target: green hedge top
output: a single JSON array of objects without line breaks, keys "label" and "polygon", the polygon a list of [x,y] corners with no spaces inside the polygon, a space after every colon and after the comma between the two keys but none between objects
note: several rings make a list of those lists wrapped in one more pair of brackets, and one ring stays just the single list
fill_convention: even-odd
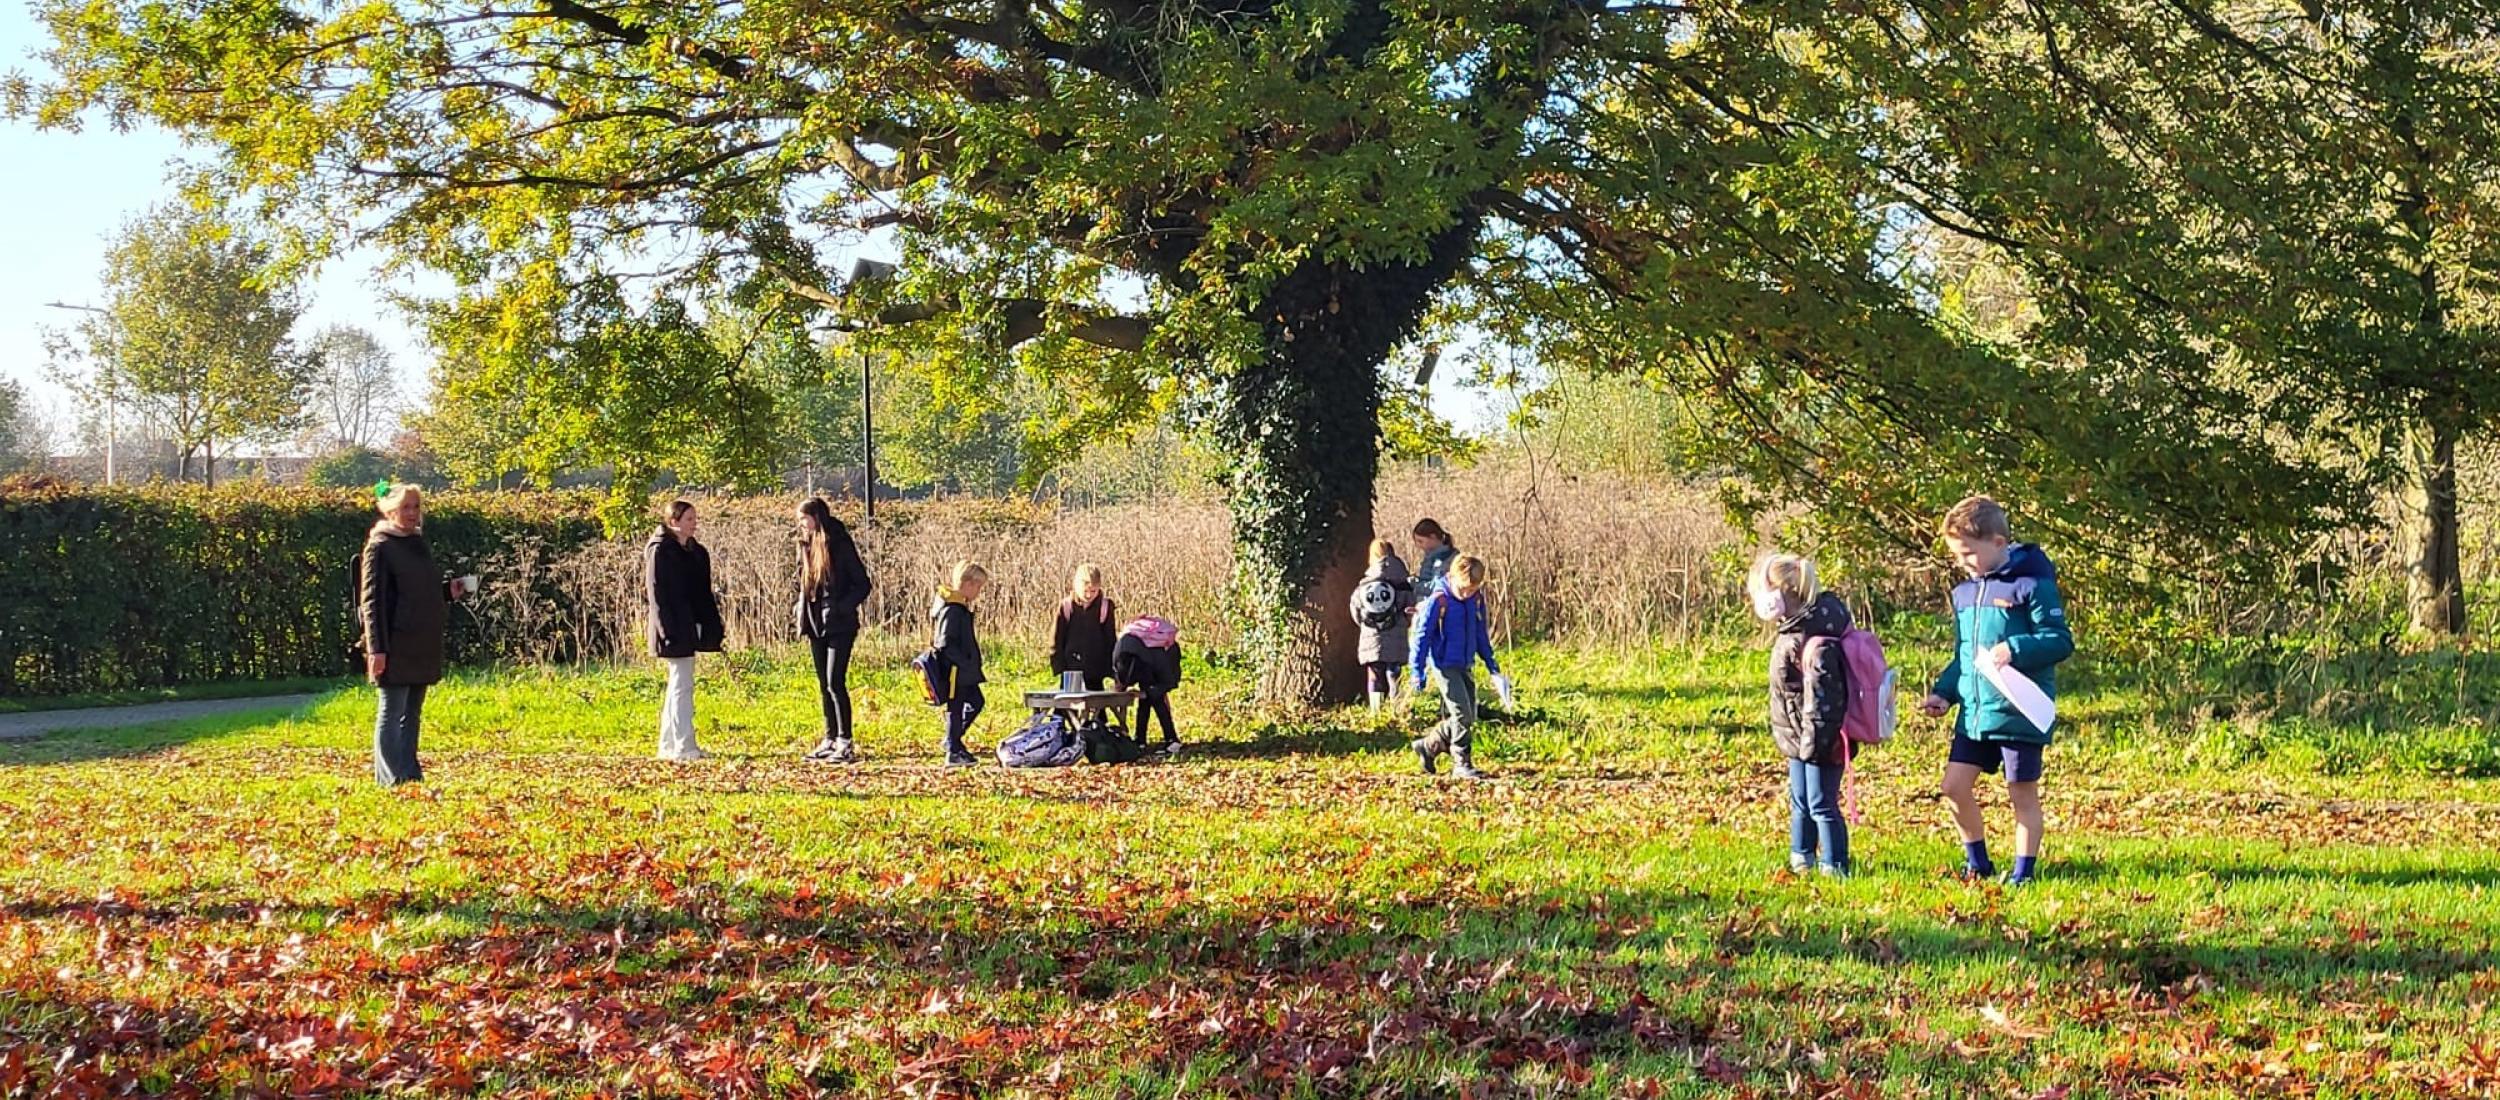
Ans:
[{"label": "green hedge top", "polygon": [[[40,479],[0,481],[0,697],[72,694],[206,681],[336,675],[349,670],[357,638],[349,585],[354,561],[376,516],[370,492],[242,483],[211,489],[186,485],[104,488]],[[445,494],[428,499],[426,533],[438,559],[452,572],[468,571],[516,545],[533,543],[557,553],[599,540],[594,497],[576,493]],[[546,642],[499,629],[477,614],[454,614],[450,643],[454,661],[474,662],[518,654]],[[548,590],[530,595],[560,608],[567,594]]]}]

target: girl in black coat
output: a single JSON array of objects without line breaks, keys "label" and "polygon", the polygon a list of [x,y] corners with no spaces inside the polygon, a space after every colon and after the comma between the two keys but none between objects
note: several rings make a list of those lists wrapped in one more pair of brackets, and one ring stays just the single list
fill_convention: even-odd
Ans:
[{"label": "girl in black coat", "polygon": [[1059,605],[1054,626],[1050,662],[1053,673],[1080,672],[1087,691],[1100,691],[1112,673],[1113,651],[1120,632],[1114,602],[1103,591],[1103,573],[1098,565],[1087,563],[1078,566],[1072,578],[1070,596]]},{"label": "girl in black coat", "polygon": [[982,565],[962,560],[953,567],[948,580],[936,586],[936,601],[930,613],[933,624],[932,648],[943,670],[945,688],[941,699],[945,712],[945,752],[947,767],[971,766],[978,763],[964,742],[970,728],[985,707],[983,657],[975,626],[972,608],[984,589],[988,576]]},{"label": "girl in black coat", "polygon": [[445,663],[445,633],[449,603],[468,594],[467,579],[446,581],[422,533],[422,492],[414,485],[396,485],[376,501],[381,517],[371,530],[357,564],[358,607],[368,676],[379,690],[374,759],[376,780],[386,787],[423,779],[416,752],[423,704],[428,687],[442,679]]},{"label": "girl in black coat", "polygon": [[1847,662],[1840,642],[1853,626],[1845,605],[1837,596],[1819,589],[1811,561],[1777,553],[1758,560],[1747,580],[1756,615],[1776,630],[1769,661],[1770,724],[1776,746],[1788,760],[1792,828],[1791,871],[1801,874],[1813,869],[1835,878],[1850,873],[1849,832],[1840,794],[1847,763],[1842,725],[1848,706]]},{"label": "girl in black coat", "polygon": [[869,594],[871,581],[852,536],[822,499],[811,498],[798,506],[800,598],[796,608],[799,631],[809,642],[824,719],[823,737],[807,759],[828,763],[848,763],[856,760],[852,704],[847,682],[848,670],[860,627],[859,608]]},{"label": "girl in black coat", "polygon": [[698,540],[699,516],[692,502],[675,500],[664,511],[664,523],[645,546],[645,577],[651,651],[668,666],[667,686],[661,716],[658,755],[663,760],[687,762],[705,759],[709,755],[697,745],[693,712],[696,653],[722,651],[723,624],[713,586],[708,552]]}]

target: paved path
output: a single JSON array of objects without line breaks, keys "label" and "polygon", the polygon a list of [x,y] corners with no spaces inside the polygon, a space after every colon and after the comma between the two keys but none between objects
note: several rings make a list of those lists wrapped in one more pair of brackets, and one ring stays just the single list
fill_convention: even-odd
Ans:
[{"label": "paved path", "polygon": [[184,701],[70,710],[0,714],[0,740],[24,739],[61,731],[110,729],[255,711],[296,711],[325,696],[320,693],[233,699]]}]

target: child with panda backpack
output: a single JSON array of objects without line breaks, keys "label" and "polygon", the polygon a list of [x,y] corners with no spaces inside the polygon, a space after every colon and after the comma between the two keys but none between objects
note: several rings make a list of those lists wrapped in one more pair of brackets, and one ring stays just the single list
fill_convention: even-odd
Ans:
[{"label": "child with panda backpack", "polygon": [[1416,595],[1407,568],[1389,539],[1375,538],[1369,546],[1369,565],[1350,596],[1349,611],[1359,628],[1358,658],[1365,671],[1369,707],[1375,714],[1394,691],[1399,671],[1408,663]]}]

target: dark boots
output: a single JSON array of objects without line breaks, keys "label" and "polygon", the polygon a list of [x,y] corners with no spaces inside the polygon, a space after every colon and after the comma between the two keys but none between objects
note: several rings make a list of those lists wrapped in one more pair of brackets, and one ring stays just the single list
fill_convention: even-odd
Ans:
[{"label": "dark boots", "polygon": [[1431,734],[1410,743],[1410,749],[1416,754],[1424,774],[1435,775],[1438,758],[1445,753],[1452,759],[1451,777],[1464,780],[1480,780],[1488,777],[1473,765],[1471,743],[1453,743],[1443,729],[1437,727]]}]

